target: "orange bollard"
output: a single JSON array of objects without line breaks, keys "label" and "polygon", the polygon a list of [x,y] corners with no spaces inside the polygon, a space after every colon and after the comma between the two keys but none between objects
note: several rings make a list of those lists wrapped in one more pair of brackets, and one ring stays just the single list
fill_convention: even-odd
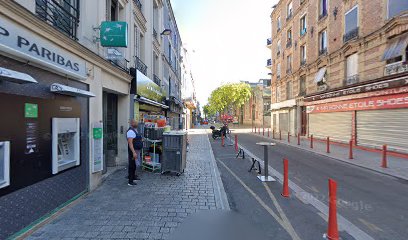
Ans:
[{"label": "orange bollard", "polygon": [[270,135],[270,129],[268,127],[267,132],[267,136],[269,139]]},{"label": "orange bollard", "polygon": [[300,134],[297,134],[297,145],[300,145]]},{"label": "orange bollard", "polygon": [[383,168],[387,168],[387,145],[383,145],[382,156],[382,163],[381,167]]},{"label": "orange bollard", "polygon": [[256,125],[254,128],[255,132],[254,130],[255,134],[257,132],[256,129]]},{"label": "orange bollard", "polygon": [[353,159],[353,142],[351,139],[349,142],[349,159]]},{"label": "orange bollard", "polygon": [[283,197],[288,198],[290,196],[288,182],[288,160],[286,159],[283,160],[284,169],[284,173],[283,186],[283,190],[281,194]]},{"label": "orange bollard", "polygon": [[288,137],[287,135],[288,143],[290,143],[290,133],[288,131]]},{"label": "orange bollard", "polygon": [[272,135],[273,133],[272,138],[275,139],[275,130],[273,130]]},{"label": "orange bollard", "polygon": [[327,147],[326,152],[329,153],[330,153],[330,139],[331,138],[327,137]]},{"label": "orange bollard", "polygon": [[337,221],[337,203],[336,198],[337,184],[334,180],[330,179],[329,180],[329,217],[328,222],[327,239],[332,240],[339,240],[339,235]]},{"label": "orange bollard", "polygon": [[238,137],[239,136],[235,135],[235,151],[238,152]]},{"label": "orange bollard", "polygon": [[221,138],[222,138],[222,147],[225,147],[225,140],[223,134]]},{"label": "orange bollard", "polygon": [[259,136],[261,131],[260,130],[260,126],[258,129],[258,134]]},{"label": "orange bollard", "polygon": [[313,148],[314,146],[313,145],[313,135],[311,135],[310,140],[310,148],[314,149]]},{"label": "orange bollard", "polygon": [[279,140],[282,140],[282,132],[280,130],[279,135]]},{"label": "orange bollard", "polygon": [[265,128],[263,126],[263,136],[265,136]]}]

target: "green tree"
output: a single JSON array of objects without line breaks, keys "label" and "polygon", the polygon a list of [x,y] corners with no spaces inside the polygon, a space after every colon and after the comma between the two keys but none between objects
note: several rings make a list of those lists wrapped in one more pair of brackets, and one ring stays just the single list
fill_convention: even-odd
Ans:
[{"label": "green tree", "polygon": [[229,83],[221,86],[214,90],[211,94],[208,101],[208,110],[210,114],[214,114],[217,112],[223,112],[227,110],[231,107],[240,107],[247,101],[248,101],[251,95],[251,88],[249,84],[243,83]]}]

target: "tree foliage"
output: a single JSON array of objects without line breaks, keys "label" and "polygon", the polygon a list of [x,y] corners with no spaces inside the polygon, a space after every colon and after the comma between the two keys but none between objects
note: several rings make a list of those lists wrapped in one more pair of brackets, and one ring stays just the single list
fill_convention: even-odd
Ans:
[{"label": "tree foliage", "polygon": [[229,83],[221,86],[214,90],[211,94],[208,101],[208,112],[210,115],[218,112],[222,112],[231,107],[239,107],[243,105],[247,101],[248,101],[251,95],[251,88],[248,84],[244,83]]}]

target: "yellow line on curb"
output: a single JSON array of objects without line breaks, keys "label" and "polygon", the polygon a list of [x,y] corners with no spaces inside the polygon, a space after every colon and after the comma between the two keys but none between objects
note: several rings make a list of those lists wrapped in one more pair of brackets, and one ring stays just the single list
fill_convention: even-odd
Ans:
[{"label": "yellow line on curb", "polygon": [[260,197],[249,187],[227,166],[221,161],[217,160],[234,178],[252,195],[265,210],[267,210],[270,215],[285,229],[294,240],[298,240],[300,239],[297,235],[297,233],[295,237],[293,234],[286,224]]}]

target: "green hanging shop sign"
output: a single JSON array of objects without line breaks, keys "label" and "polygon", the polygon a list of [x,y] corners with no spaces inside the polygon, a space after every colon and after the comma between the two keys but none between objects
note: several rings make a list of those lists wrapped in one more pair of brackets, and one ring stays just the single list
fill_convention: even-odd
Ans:
[{"label": "green hanging shop sign", "polygon": [[128,43],[128,24],[125,22],[110,22],[106,21],[101,23],[100,32],[100,41],[102,46],[105,47],[127,47]]}]

